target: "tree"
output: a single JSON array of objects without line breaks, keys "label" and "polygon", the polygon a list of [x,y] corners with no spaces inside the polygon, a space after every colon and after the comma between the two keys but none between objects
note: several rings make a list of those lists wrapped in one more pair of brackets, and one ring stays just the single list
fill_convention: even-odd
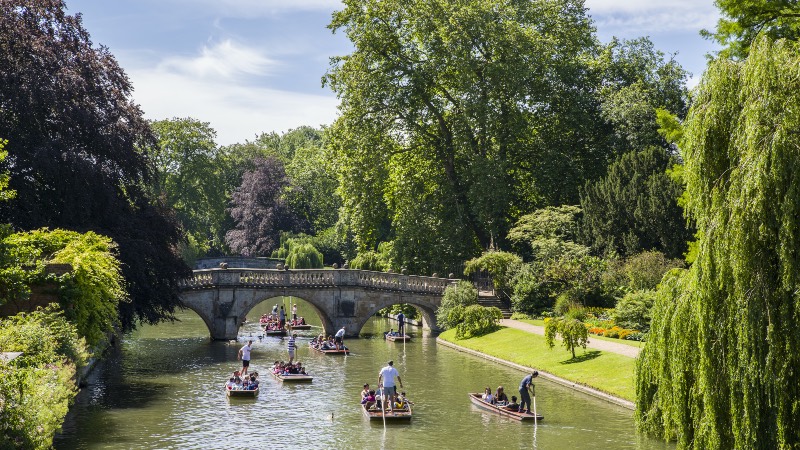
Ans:
[{"label": "tree", "polygon": [[508,239],[519,253],[531,259],[546,261],[559,258],[566,253],[584,253],[578,244],[573,243],[578,239],[581,211],[579,207],[568,205],[563,205],[556,207],[546,207],[520,217],[508,234]]},{"label": "tree", "polygon": [[95,232],[110,237],[118,244],[126,288],[132,301],[120,304],[121,325],[130,329],[138,319],[155,322],[170,314],[178,304],[177,280],[190,272],[175,250],[183,237],[174,216],[162,203],[148,197],[145,185],[152,181],[147,155],[137,150],[137,145],[153,145],[153,137],[139,107],[130,100],[131,88],[129,80],[107,48],[93,46],[79,15],[69,16],[62,0],[0,1],[0,101],[0,135],[12,142],[13,151],[0,167],[11,175],[10,188],[17,192],[16,198],[0,204],[0,215],[18,229],[27,230],[46,227]]},{"label": "tree", "polygon": [[623,155],[609,167],[607,175],[599,180],[586,183],[581,195],[581,206],[583,210],[583,231],[585,240],[596,253],[607,255],[632,255],[645,250],[658,250],[673,258],[679,257],[686,251],[687,243],[692,238],[692,230],[688,227],[678,200],[684,189],[665,172],[677,161],[662,148],[652,147],[644,151],[634,151]]},{"label": "tree", "polygon": [[[342,100],[342,115],[332,127],[332,144],[337,153],[337,166],[347,218],[355,222],[354,228],[361,250],[375,246],[384,218],[391,220],[396,253],[409,269],[430,256],[456,262],[472,256],[503,238],[516,210],[527,209],[549,195],[574,195],[586,168],[603,168],[603,152],[584,151],[594,139],[578,129],[566,134],[559,124],[589,123],[593,114],[562,116],[592,108],[580,103],[592,98],[583,63],[595,45],[589,20],[580,1],[498,3],[474,0],[459,3],[440,1],[360,1],[348,2],[343,10],[336,12],[329,27],[335,31],[343,29],[355,47],[351,55],[335,58],[324,80]],[[547,181],[540,174],[553,174],[551,167],[538,166],[540,160],[564,165],[556,180]],[[547,153],[563,152],[559,160],[547,158]]]},{"label": "tree", "polygon": [[201,122],[191,118],[175,119],[156,121],[151,124],[157,140],[156,146],[145,148],[155,165],[157,181],[155,195],[164,195],[167,206],[173,209],[183,227],[205,251],[212,249],[223,253],[225,248],[224,239],[227,222],[226,206],[228,201],[223,171],[225,162],[214,141],[216,133],[207,122]]},{"label": "tree", "polygon": [[244,173],[241,185],[233,194],[229,213],[236,223],[235,228],[226,232],[226,241],[232,250],[246,256],[269,255],[280,243],[281,231],[303,232],[303,224],[290,209],[284,197],[284,191],[291,182],[286,176],[283,164],[275,157],[254,159],[255,170]]},{"label": "tree", "polygon": [[555,345],[555,339],[557,335],[561,336],[563,346],[572,353],[572,359],[576,359],[575,348],[580,347],[585,349],[588,341],[588,330],[583,321],[573,317],[568,314],[564,317],[548,318],[545,322],[545,334],[546,344],[552,349]]},{"label": "tree", "polygon": [[723,48],[719,53],[720,57],[727,58],[742,59],[746,58],[753,42],[760,33],[768,36],[772,39],[784,38],[797,41],[800,37],[800,5],[794,0],[716,0],[715,5],[721,10],[722,16],[718,21],[716,31],[702,30],[701,35],[720,44]]},{"label": "tree", "polygon": [[745,62],[718,59],[710,64],[698,88],[694,104],[686,122],[683,146],[688,196],[688,211],[697,222],[700,238],[698,256],[692,267],[662,281],[653,310],[650,337],[637,361],[636,419],[640,429],[677,441],[680,448],[792,448],[800,445],[800,430],[797,426],[797,406],[800,401],[800,335],[797,331],[798,291],[800,287],[800,267],[796,256],[800,242],[800,186],[797,130],[800,126],[800,117],[791,105],[800,104],[800,49],[796,43],[784,40],[772,42],[764,36],[755,41]]},{"label": "tree", "polygon": [[323,256],[319,251],[310,244],[290,244],[289,248],[289,252],[286,258],[286,267],[293,269],[320,269],[324,267]]}]

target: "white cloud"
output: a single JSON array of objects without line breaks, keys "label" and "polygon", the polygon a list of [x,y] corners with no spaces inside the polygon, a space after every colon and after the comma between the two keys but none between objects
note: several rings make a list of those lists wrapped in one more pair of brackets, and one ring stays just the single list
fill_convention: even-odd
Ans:
[{"label": "white cloud", "polygon": [[270,68],[280,64],[257,50],[238,45],[230,41],[225,41],[216,46],[204,47],[196,57],[169,57],[153,65],[126,68],[134,87],[133,100],[143,108],[146,118],[156,120],[177,117],[189,117],[208,122],[218,133],[217,143],[225,145],[251,139],[261,132],[276,131],[280,132],[303,125],[317,126],[332,123],[336,116],[338,100],[321,89],[319,94],[300,93],[271,88],[265,84],[264,75],[268,74]]},{"label": "white cloud", "polygon": [[650,34],[682,30],[698,30],[704,28],[713,28],[719,16],[718,11],[711,0],[587,0],[586,5],[599,28],[611,29],[617,34],[645,33]]}]

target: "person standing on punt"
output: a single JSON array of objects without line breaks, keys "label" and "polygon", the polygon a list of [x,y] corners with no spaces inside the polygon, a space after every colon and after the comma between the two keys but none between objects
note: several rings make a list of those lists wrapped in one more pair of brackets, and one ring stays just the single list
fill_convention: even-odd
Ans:
[{"label": "person standing on punt", "polygon": [[[531,414],[531,397],[529,393],[535,396],[535,386],[532,382],[533,378],[538,377],[538,371],[534,371],[525,377],[524,377],[519,387],[520,397],[521,395],[520,402],[518,413],[524,413]],[[527,409],[525,408],[527,405]]]},{"label": "person standing on punt", "polygon": [[243,377],[247,374],[250,362],[251,356],[252,345],[253,341],[249,340],[247,344],[240,349],[238,353],[238,357],[242,362],[242,367],[241,376]]},{"label": "person standing on punt", "polygon": [[280,307],[279,316],[279,320],[280,322],[278,330],[283,330],[286,324],[286,313],[282,304]]},{"label": "person standing on punt", "polygon": [[289,337],[287,344],[287,348],[289,355],[289,363],[291,364],[295,358],[296,344],[295,340],[296,340],[297,335],[298,334],[294,333]]},{"label": "person standing on punt", "polygon": [[405,335],[405,323],[404,325],[405,315],[401,312],[396,316],[397,320],[399,323],[398,333],[401,337]]},{"label": "person standing on punt", "polygon": [[379,386],[382,386],[383,396],[385,400],[384,404],[388,404],[389,408],[393,413],[393,399],[395,394],[397,393],[395,383],[395,379],[396,377],[401,389],[403,386],[402,381],[397,370],[393,366],[393,361],[389,361],[387,365],[380,370],[378,382]]},{"label": "person standing on punt", "polygon": [[295,304],[293,304],[292,309],[292,321],[294,325],[297,321],[297,305]]},{"label": "person standing on punt", "polygon": [[334,341],[337,350],[343,349],[345,348],[343,342],[343,340],[345,332],[345,328],[344,326],[335,334]]}]

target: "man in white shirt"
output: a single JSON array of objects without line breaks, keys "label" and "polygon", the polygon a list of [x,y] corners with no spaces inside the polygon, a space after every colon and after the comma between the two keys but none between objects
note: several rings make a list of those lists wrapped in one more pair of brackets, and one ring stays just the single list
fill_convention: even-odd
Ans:
[{"label": "man in white shirt", "polygon": [[238,358],[242,361],[243,367],[241,373],[242,378],[247,374],[249,366],[251,355],[252,345],[253,341],[249,340],[247,344],[240,349],[238,353]]},{"label": "man in white shirt", "polygon": [[287,348],[289,355],[289,361],[290,365],[292,363],[294,358],[295,358],[296,342],[295,342],[297,335],[298,334],[294,333],[289,337],[287,344]]},{"label": "man in white shirt", "polygon": [[342,349],[344,348],[343,339],[345,332],[345,328],[344,326],[335,334],[334,341],[337,350]]},{"label": "man in white shirt", "polygon": [[387,366],[381,369],[379,373],[378,385],[383,387],[384,405],[388,403],[390,411],[393,412],[393,408],[394,404],[393,400],[396,393],[395,379],[396,377],[401,389],[403,386],[402,381],[397,370],[393,366],[393,361],[389,361]]}]

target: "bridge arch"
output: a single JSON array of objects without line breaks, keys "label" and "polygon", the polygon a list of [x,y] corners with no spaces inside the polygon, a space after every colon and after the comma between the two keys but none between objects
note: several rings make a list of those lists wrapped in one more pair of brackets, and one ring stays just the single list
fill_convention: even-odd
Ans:
[{"label": "bridge arch", "polygon": [[313,306],[323,322],[326,332],[330,333],[345,325],[348,337],[355,337],[369,318],[384,307],[400,303],[409,303],[419,308],[423,314],[424,321],[431,330],[438,331],[435,321],[435,310],[441,302],[441,297],[446,287],[456,280],[346,269],[332,270],[309,269],[304,270],[250,269],[206,269],[194,271],[193,277],[180,283],[181,299],[184,305],[197,313],[206,323],[213,339],[235,339],[246,315],[257,305],[270,298],[281,296],[291,296],[301,298]]}]

